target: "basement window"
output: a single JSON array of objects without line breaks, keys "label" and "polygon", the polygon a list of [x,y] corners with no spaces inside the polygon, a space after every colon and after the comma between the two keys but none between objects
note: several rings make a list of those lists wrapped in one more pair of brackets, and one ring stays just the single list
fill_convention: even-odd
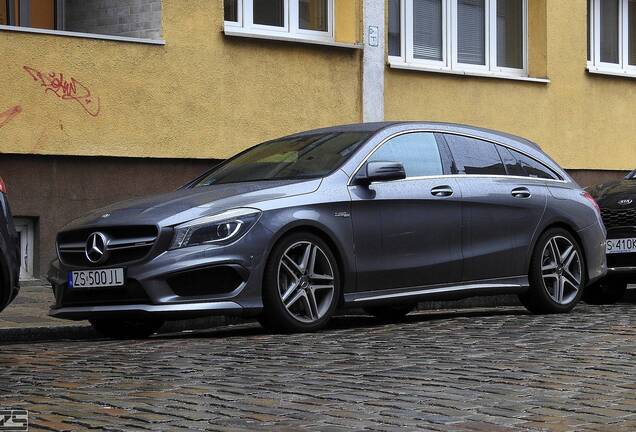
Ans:
[{"label": "basement window", "polygon": [[293,40],[311,42],[335,43],[333,26],[334,0],[224,0],[224,23],[225,33],[229,35],[254,37],[270,39]]},{"label": "basement window", "polygon": [[33,32],[129,41],[152,42],[160,42],[162,14],[161,0],[138,0],[134,2],[126,0],[56,0],[0,0],[0,30],[16,30]]},{"label": "basement window", "polygon": [[595,73],[617,75],[636,76],[636,0],[588,0],[588,71]]},{"label": "basement window", "polygon": [[527,56],[528,37],[527,18],[528,0],[389,0],[388,9],[388,36],[389,62],[393,67],[419,69],[427,71],[452,73],[470,75],[504,77],[528,77]]}]

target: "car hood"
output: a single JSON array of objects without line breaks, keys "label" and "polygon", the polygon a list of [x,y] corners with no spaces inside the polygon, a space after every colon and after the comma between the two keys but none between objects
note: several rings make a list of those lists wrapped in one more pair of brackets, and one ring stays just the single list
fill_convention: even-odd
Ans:
[{"label": "car hood", "polygon": [[132,225],[150,225],[168,226],[177,224],[197,218],[218,213],[230,209],[240,207],[253,207],[258,208],[258,203],[293,196],[310,193],[316,190],[320,184],[320,179],[312,180],[288,180],[249,182],[207,186],[191,189],[183,189],[171,192],[138,199],[134,199],[116,203],[96,210],[69,223],[63,230],[65,231],[85,227]]},{"label": "car hood", "polygon": [[[636,179],[629,179],[616,182],[607,183],[595,186],[588,189],[590,193],[597,201],[602,208],[636,208]],[[632,199],[631,203],[627,202]]]}]

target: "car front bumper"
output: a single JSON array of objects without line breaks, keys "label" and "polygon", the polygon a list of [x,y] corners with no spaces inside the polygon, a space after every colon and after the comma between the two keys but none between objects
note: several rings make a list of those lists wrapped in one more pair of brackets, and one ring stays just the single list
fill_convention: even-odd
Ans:
[{"label": "car front bumper", "polygon": [[124,287],[96,288],[71,288],[68,284],[68,274],[72,271],[97,269],[71,267],[57,260],[52,261],[48,276],[54,291],[56,302],[50,309],[49,315],[57,318],[80,320],[109,316],[151,315],[165,319],[183,319],[209,315],[231,315],[254,316],[262,309],[262,273],[267,253],[264,246],[270,243],[263,236],[270,236],[267,230],[257,225],[244,237],[232,245],[221,247],[198,246],[172,250],[156,251],[140,262],[114,266],[124,268],[126,281]]}]

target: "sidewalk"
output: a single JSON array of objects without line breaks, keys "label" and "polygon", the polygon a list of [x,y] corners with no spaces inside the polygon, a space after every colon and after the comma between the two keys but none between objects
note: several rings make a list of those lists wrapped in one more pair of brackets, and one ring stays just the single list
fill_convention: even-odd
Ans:
[{"label": "sidewalk", "polygon": [[51,288],[43,282],[36,281],[28,283],[21,287],[20,292],[12,304],[0,313],[0,342],[5,341],[43,339],[66,337],[92,337],[96,336],[89,324],[85,321],[77,322],[57,319],[48,316],[49,307],[55,302]]}]

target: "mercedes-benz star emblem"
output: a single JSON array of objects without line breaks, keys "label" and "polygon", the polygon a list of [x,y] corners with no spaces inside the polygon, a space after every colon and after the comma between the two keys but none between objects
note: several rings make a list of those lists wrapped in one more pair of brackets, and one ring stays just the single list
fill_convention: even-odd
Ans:
[{"label": "mercedes-benz star emblem", "polygon": [[98,264],[104,262],[108,257],[108,249],[107,251],[108,238],[102,232],[97,232],[90,235],[87,240],[85,248],[85,254],[87,258],[90,262],[94,264]]},{"label": "mercedes-benz star emblem", "polygon": [[618,205],[625,206],[629,205],[633,203],[633,200],[631,199],[623,199],[618,201]]}]

